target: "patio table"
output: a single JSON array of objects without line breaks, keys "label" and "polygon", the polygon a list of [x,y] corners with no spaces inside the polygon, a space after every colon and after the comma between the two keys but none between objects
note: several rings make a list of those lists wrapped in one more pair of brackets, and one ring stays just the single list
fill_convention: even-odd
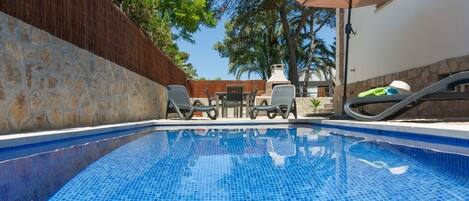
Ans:
[{"label": "patio table", "polygon": [[[215,95],[216,108],[217,112],[221,113],[220,112],[220,107],[219,100],[223,100],[223,99],[227,94],[226,90],[225,92],[216,92]],[[251,92],[243,92],[243,98],[246,102],[247,104],[248,102],[249,96]]]}]

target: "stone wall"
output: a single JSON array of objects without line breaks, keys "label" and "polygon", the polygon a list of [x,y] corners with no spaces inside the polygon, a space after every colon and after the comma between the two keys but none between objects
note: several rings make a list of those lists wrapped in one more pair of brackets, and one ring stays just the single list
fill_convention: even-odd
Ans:
[{"label": "stone wall", "polygon": [[112,0],[0,0],[0,11],[5,13],[35,27],[47,32],[54,36],[77,46],[127,69],[165,86],[171,84],[186,85],[186,74],[176,66],[152,41]]},{"label": "stone wall", "polygon": [[[469,55],[460,57],[447,59],[430,65],[411,69],[404,71],[374,78],[359,82],[353,83],[348,85],[348,97],[357,97],[358,93],[372,88],[389,85],[394,80],[401,80],[408,83],[412,87],[412,91],[414,92],[418,91],[431,84],[451,74],[469,70]],[[429,119],[456,118],[465,118],[469,117],[469,103],[466,101],[445,101],[443,102],[426,102],[410,110],[398,117],[398,119],[418,119],[422,118]],[[366,110],[374,113],[383,110],[391,104],[376,104],[378,105],[366,106]],[[341,96],[342,92],[340,87],[340,93],[335,93],[337,96]]]},{"label": "stone wall", "polygon": [[153,119],[164,117],[165,107],[165,88],[161,85],[91,53],[55,37],[48,33],[22,22],[17,19],[0,12],[0,134],[65,128],[106,124]]},{"label": "stone wall", "polygon": [[311,101],[313,98],[309,97],[297,97],[296,99],[298,114],[304,116],[306,116],[317,113],[332,113],[333,109],[333,98],[331,97],[320,97],[314,98],[320,101],[320,104],[316,110],[315,112],[312,106]]}]

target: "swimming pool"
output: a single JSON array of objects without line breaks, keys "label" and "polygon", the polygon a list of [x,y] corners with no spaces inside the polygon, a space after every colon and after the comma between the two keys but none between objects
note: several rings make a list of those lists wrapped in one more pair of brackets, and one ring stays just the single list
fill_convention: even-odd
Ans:
[{"label": "swimming pool", "polygon": [[165,128],[153,129],[104,155],[78,173],[49,198],[53,200],[465,200],[469,198],[469,158],[466,154],[468,148],[466,140],[444,140],[436,143],[434,138],[423,140],[414,138],[402,138],[402,132],[392,136],[377,135],[373,131],[361,132],[307,125],[288,125],[278,128],[267,126],[239,126],[228,129],[204,127],[183,129]]}]

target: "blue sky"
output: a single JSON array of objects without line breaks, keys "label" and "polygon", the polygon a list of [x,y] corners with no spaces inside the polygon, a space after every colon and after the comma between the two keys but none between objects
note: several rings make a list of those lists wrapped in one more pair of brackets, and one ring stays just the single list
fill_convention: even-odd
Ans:
[{"label": "blue sky", "polygon": [[[196,42],[193,44],[183,41],[178,41],[178,44],[181,51],[189,52],[190,56],[189,60],[195,67],[199,76],[211,79],[219,77],[223,79],[235,79],[235,75],[228,74],[228,59],[220,57],[217,51],[213,50],[213,45],[218,41],[222,41],[224,37],[225,30],[224,25],[225,20],[220,20],[217,26],[213,28],[202,27],[201,30],[193,35],[193,38]],[[329,28],[325,28],[319,33],[319,37],[322,38],[329,43],[333,42],[335,35],[335,30]],[[256,75],[251,75],[251,79],[257,79],[260,78]],[[248,79],[247,74],[241,78],[244,79]]]}]

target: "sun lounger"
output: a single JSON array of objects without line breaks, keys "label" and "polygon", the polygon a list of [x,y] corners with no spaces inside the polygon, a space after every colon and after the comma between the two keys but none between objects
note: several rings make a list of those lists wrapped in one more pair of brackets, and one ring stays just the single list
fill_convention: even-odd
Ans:
[{"label": "sun lounger", "polygon": [[279,113],[283,119],[287,119],[291,111],[294,115],[295,119],[297,118],[297,114],[295,96],[295,85],[279,85],[274,87],[272,93],[271,104],[267,105],[255,106],[251,108],[250,117],[252,119],[256,119],[259,111],[263,111],[267,112],[269,118],[272,119],[276,117]]},{"label": "sun lounger", "polygon": [[[469,72],[462,72],[450,76],[439,81],[415,93],[393,95],[387,96],[379,96],[358,98],[348,101],[345,106],[345,112],[350,116],[358,120],[365,121],[376,121],[392,119],[410,109],[423,102],[430,101],[439,101],[462,100],[469,100],[469,92],[455,92],[454,88],[459,85],[469,83]],[[357,112],[352,109],[361,107],[372,104],[389,103],[393,103],[397,103],[378,114],[370,114],[364,111]]]},{"label": "sun lounger", "polygon": [[[192,118],[194,112],[205,112],[210,119],[216,120],[218,113],[214,106],[204,106],[199,103],[201,102],[195,102],[191,105],[189,97],[187,90],[184,86],[176,85],[168,85],[167,88],[167,98],[168,96],[166,118],[168,117],[168,113],[177,113],[181,119],[188,120]],[[210,113],[213,112],[214,114]]]}]

